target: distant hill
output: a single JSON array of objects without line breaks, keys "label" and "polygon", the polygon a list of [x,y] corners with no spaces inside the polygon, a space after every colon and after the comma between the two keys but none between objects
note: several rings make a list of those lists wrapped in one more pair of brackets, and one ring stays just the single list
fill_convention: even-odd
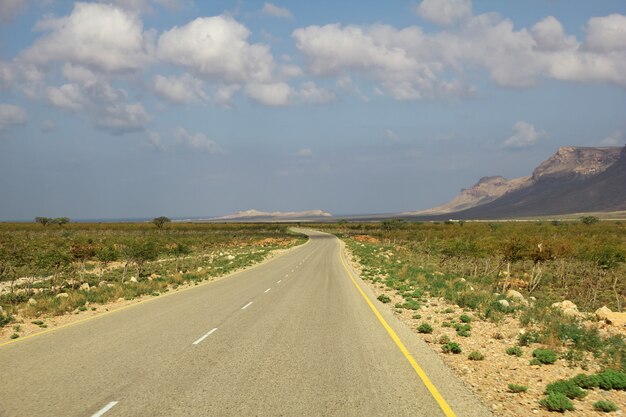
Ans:
[{"label": "distant hill", "polygon": [[626,209],[626,148],[612,147],[606,148],[562,147],[551,157],[539,165],[533,172],[531,176],[508,180],[502,177],[486,177],[470,188],[462,191],[460,195],[447,204],[429,210],[404,214],[410,216],[468,219],[492,219],[592,212],[615,211]]},{"label": "distant hill", "polygon": [[313,210],[297,212],[264,212],[252,209],[251,209],[220,217],[209,219],[207,221],[221,221],[258,222],[296,222],[317,221],[322,219],[326,220],[333,217],[330,213],[320,210]]}]

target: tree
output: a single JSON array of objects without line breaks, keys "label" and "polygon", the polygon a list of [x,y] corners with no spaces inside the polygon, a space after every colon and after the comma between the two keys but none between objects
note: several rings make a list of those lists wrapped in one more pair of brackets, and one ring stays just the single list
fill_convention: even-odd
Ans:
[{"label": "tree", "polygon": [[45,227],[46,226],[50,223],[52,219],[45,217],[36,217],[35,220],[35,222],[40,224]]},{"label": "tree", "polygon": [[403,219],[395,218],[391,219],[387,219],[382,221],[382,227],[385,231],[389,231],[397,229],[399,229],[405,222]]},{"label": "tree", "polygon": [[59,225],[60,227],[70,222],[70,219],[67,217],[60,217],[58,218],[50,219],[51,223],[53,223]]},{"label": "tree", "polygon": [[137,278],[140,278],[144,266],[147,261],[152,261],[158,259],[159,251],[156,245],[153,241],[149,241],[145,242],[130,242],[125,251],[126,265],[125,264],[123,279],[128,265],[134,263],[137,269]]},{"label": "tree", "polygon": [[583,224],[588,225],[594,224],[598,222],[599,222],[599,218],[594,216],[584,216],[580,218],[580,220]]},{"label": "tree", "polygon": [[104,246],[97,249],[95,255],[98,260],[102,263],[101,276],[109,263],[116,261],[119,257],[119,255],[115,248],[111,246]]},{"label": "tree", "polygon": [[71,245],[70,250],[71,255],[80,263],[80,275],[81,281],[84,277],[85,265],[86,261],[91,260],[96,254],[96,250],[91,239],[90,239],[85,242],[76,242]]},{"label": "tree", "polygon": [[168,217],[162,216],[155,218],[152,221],[153,225],[154,223],[158,229],[162,229],[165,225],[167,223],[171,222],[171,221]]}]

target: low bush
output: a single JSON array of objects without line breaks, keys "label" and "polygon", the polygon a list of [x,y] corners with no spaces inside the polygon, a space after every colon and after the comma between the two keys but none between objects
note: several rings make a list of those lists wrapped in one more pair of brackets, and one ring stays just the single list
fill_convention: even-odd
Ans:
[{"label": "low bush", "polygon": [[392,300],[387,295],[383,294],[382,294],[376,298],[383,303],[388,303]]},{"label": "low bush", "polygon": [[528,387],[524,385],[512,384],[508,384],[508,388],[510,392],[515,393],[519,393],[526,392],[528,389]]},{"label": "low bush", "polygon": [[521,357],[523,354],[523,353],[522,349],[518,346],[514,346],[506,349],[506,354],[513,356]]},{"label": "low bush", "polygon": [[521,346],[530,346],[531,344],[541,342],[542,339],[541,336],[538,332],[532,331],[527,331],[518,335],[518,344]]},{"label": "low bush", "polygon": [[433,329],[431,325],[427,323],[422,323],[417,329],[419,333],[428,334],[432,333]]},{"label": "low bush", "polygon": [[442,345],[442,351],[445,353],[449,353],[458,354],[462,353],[462,350],[459,344],[454,342],[449,342],[444,345]]},{"label": "low bush", "polygon": [[580,399],[586,397],[586,392],[582,389],[572,380],[559,380],[547,385],[545,390],[545,394],[561,393],[570,399]]},{"label": "low bush", "polygon": [[545,398],[539,401],[540,404],[548,410],[551,411],[561,412],[562,413],[566,411],[573,411],[575,408],[571,400],[564,395],[560,393],[551,393]]},{"label": "low bush", "polygon": [[468,324],[463,324],[459,323],[455,325],[455,328],[458,336],[467,337],[471,336],[470,329],[471,331],[471,326]]},{"label": "low bush", "polygon": [[468,355],[468,359],[474,361],[481,361],[485,359],[485,355],[477,351],[473,351]]},{"label": "low bush", "polygon": [[604,412],[606,413],[616,411],[619,409],[616,404],[611,401],[606,400],[602,400],[594,403],[593,406],[596,411]]},{"label": "low bush", "polygon": [[597,374],[598,380],[598,385],[600,389],[607,390],[626,390],[626,372],[619,371],[611,369],[608,369],[604,371]]},{"label": "low bush", "polygon": [[553,351],[549,349],[535,349],[533,352],[533,357],[538,360],[541,364],[553,364],[557,359],[557,354]]},{"label": "low bush", "polygon": [[472,317],[468,315],[464,314],[460,316],[460,321],[464,323],[468,323],[472,322]]},{"label": "low bush", "polygon": [[446,335],[442,335],[438,340],[438,343],[444,345],[449,343],[450,342],[450,338]]},{"label": "low bush", "polygon": [[576,385],[584,389],[590,389],[595,388],[599,386],[599,378],[597,375],[577,374],[572,380]]}]

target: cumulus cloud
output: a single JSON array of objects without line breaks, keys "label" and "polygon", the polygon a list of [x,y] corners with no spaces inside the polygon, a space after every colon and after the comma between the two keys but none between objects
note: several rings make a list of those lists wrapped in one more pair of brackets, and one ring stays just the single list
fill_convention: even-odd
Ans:
[{"label": "cumulus cloud", "polygon": [[225,153],[216,142],[210,139],[203,133],[190,134],[186,129],[180,127],[175,130],[175,140],[177,145],[196,151],[205,152],[210,154],[214,154]]},{"label": "cumulus cloud", "polygon": [[278,106],[285,106],[289,104],[289,100],[292,93],[292,88],[287,83],[281,82],[274,83],[251,83],[245,86],[245,94],[256,102],[264,105],[277,107]]},{"label": "cumulus cloud", "polygon": [[115,88],[106,82],[98,81],[91,83],[83,84],[77,82],[45,87],[39,94],[53,106],[63,110],[83,115],[94,124],[97,128],[116,135],[131,132],[143,130],[145,126],[151,119],[140,102],[128,103],[126,90]]},{"label": "cumulus cloud", "polygon": [[537,130],[534,125],[524,121],[519,121],[514,124],[513,128],[514,134],[504,141],[502,147],[506,149],[516,150],[528,148],[534,146],[539,140],[547,137],[546,131],[541,130]]},{"label": "cumulus cloud", "polygon": [[155,75],[153,82],[153,86],[155,93],[161,97],[176,103],[190,103],[208,100],[208,96],[204,90],[204,83],[199,79],[194,77],[189,74],[183,74],[182,76],[176,77],[167,77],[160,75]]},{"label": "cumulus cloud", "polygon": [[76,2],[70,15],[60,18],[48,18],[39,22],[37,28],[45,32],[31,47],[22,52],[20,60],[42,66],[52,62],[61,62],[75,64],[107,72],[127,72],[139,70],[147,62],[152,35],[143,31],[142,21],[137,16],[111,4],[84,3]]},{"label": "cumulus cloud", "polygon": [[27,6],[28,0],[2,0],[0,3],[0,21],[5,23],[10,21],[22,10]]},{"label": "cumulus cloud", "polygon": [[420,4],[415,7],[414,11],[423,18],[439,25],[452,25],[460,20],[468,18],[472,15],[472,4],[471,0],[423,0]]},{"label": "cumulus cloud", "polygon": [[18,106],[10,104],[0,104],[0,133],[5,130],[12,126],[25,124],[27,121],[27,116],[25,110]]},{"label": "cumulus cloud", "polygon": [[112,3],[118,6],[129,10],[143,12],[148,12],[153,11],[153,5],[157,5],[162,6],[170,10],[175,10],[180,8],[183,4],[183,0],[112,0],[100,0],[100,2],[105,3]]},{"label": "cumulus cloud", "polygon": [[242,82],[266,82],[271,81],[274,64],[274,60],[267,46],[260,44],[252,44],[247,41],[251,33],[245,26],[228,16],[215,16],[198,18],[181,27],[175,27],[159,36],[157,51],[158,57],[165,62],[186,68],[191,72],[202,78],[235,83]]},{"label": "cumulus cloud", "polygon": [[294,94],[294,99],[296,103],[307,104],[326,104],[336,100],[336,94],[332,91],[319,87],[313,82],[309,81],[302,84],[298,90]]},{"label": "cumulus cloud", "polygon": [[261,12],[266,15],[275,17],[292,19],[293,15],[288,9],[280,7],[268,2],[265,2]]},{"label": "cumulus cloud", "polygon": [[[470,16],[471,4],[464,2],[463,24],[427,34],[418,25],[401,28],[379,24],[370,26],[340,25],[310,26],[295,30],[292,35],[298,48],[308,61],[307,72],[316,76],[335,77],[365,76],[375,82],[374,88],[400,100],[426,99],[453,96],[472,96],[476,89],[464,81],[469,71],[485,70],[497,85],[514,88],[529,88],[545,78],[567,81],[588,82],[609,82],[626,86],[626,16],[615,14],[605,17],[590,19],[587,29],[587,40],[580,41],[565,32],[562,24],[554,17],[548,16],[530,28],[516,29],[513,21],[492,13]],[[434,2],[445,10],[449,0]],[[432,3],[425,2],[419,5],[425,7]]]}]

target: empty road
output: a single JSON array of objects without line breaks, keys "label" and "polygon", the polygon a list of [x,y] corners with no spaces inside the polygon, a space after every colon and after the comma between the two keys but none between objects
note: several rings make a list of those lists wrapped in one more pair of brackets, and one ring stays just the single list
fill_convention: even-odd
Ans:
[{"label": "empty road", "polygon": [[74,325],[0,347],[0,416],[4,417],[225,416],[470,416],[483,417],[491,415],[415,334],[394,318],[392,313],[376,300],[366,286],[349,272],[341,255],[341,242],[333,236],[307,230],[310,242],[268,262],[221,280],[105,315]]}]

